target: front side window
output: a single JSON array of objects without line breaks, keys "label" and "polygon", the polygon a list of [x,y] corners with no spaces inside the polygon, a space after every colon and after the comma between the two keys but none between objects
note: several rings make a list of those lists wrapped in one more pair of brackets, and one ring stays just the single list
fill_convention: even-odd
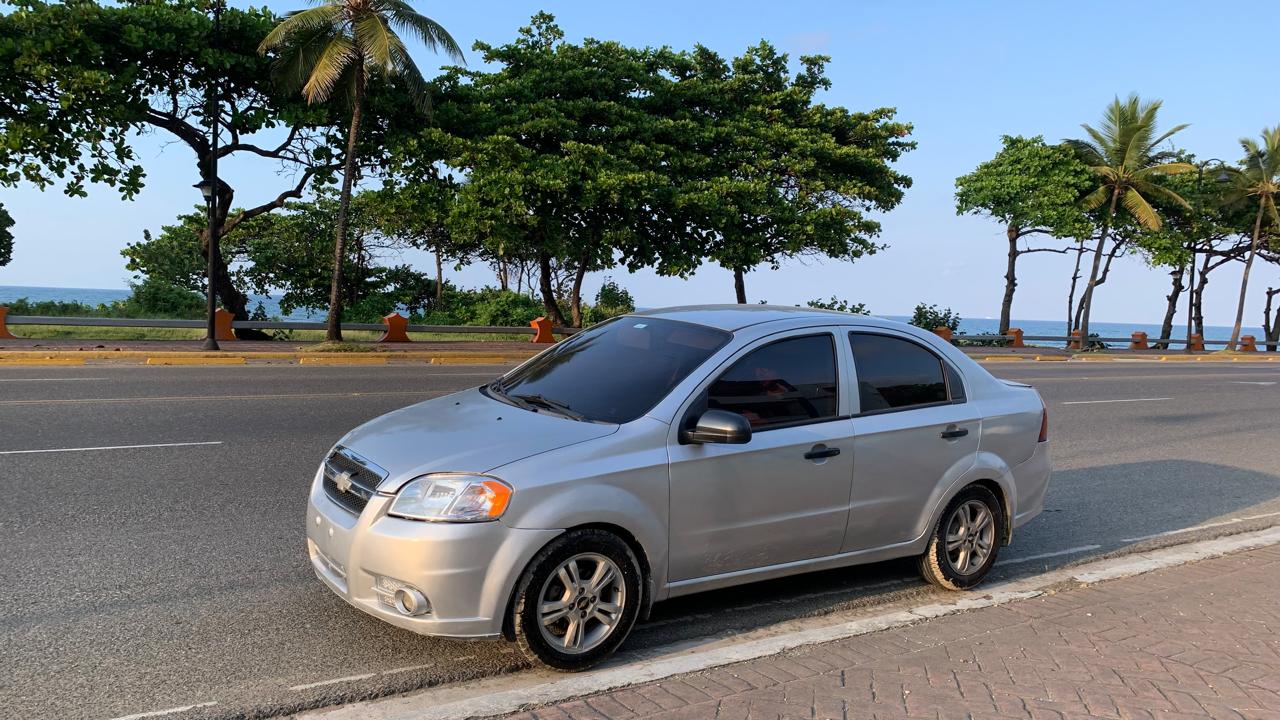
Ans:
[{"label": "front side window", "polygon": [[777,341],[753,351],[736,362],[709,387],[706,394],[706,407],[740,413],[756,430],[835,418],[838,414],[838,393],[837,368],[832,335],[822,334]]},{"label": "front side window", "polygon": [[886,335],[851,333],[850,338],[858,381],[860,412],[869,413],[950,402],[943,362],[937,355],[916,343]]},{"label": "front side window", "polygon": [[694,370],[730,340],[732,334],[714,328],[683,322],[653,318],[628,316],[597,325],[574,336],[487,387],[488,392],[506,401],[533,411],[551,413],[593,422],[626,423],[646,413]]}]

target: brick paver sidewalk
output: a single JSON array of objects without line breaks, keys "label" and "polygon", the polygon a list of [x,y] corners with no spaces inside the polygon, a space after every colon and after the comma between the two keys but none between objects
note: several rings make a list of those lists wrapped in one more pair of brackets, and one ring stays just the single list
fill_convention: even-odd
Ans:
[{"label": "brick paver sidewalk", "polygon": [[1280,718],[1280,549],[1271,547],[929,621],[917,625],[862,636],[573,701],[518,716],[538,719],[589,718],[1023,718]]}]

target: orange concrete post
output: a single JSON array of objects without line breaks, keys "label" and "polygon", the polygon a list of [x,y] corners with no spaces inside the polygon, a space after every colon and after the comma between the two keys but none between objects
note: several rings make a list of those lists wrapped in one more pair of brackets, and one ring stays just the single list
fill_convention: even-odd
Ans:
[{"label": "orange concrete post", "polygon": [[1081,350],[1083,346],[1081,339],[1081,330],[1073,330],[1070,334],[1071,339],[1068,341],[1067,349]]},{"label": "orange concrete post", "polygon": [[7,306],[0,306],[0,339],[17,339],[7,328],[6,319],[9,309]]},{"label": "orange concrete post", "polygon": [[950,343],[953,338],[953,333],[950,328],[943,326],[934,328],[933,332],[946,341]]},{"label": "orange concrete post", "polygon": [[1243,335],[1240,340],[1237,350],[1244,352],[1258,352],[1255,335]]},{"label": "orange concrete post", "polygon": [[1013,336],[1013,339],[1010,341],[1008,346],[1014,348],[1025,348],[1024,339],[1024,330],[1017,328],[1009,328],[1007,334]]},{"label": "orange concrete post", "polygon": [[394,342],[410,342],[407,332],[408,319],[396,312],[383,316],[382,320],[386,328],[384,334],[377,342],[381,343]]},{"label": "orange concrete post", "polygon": [[552,322],[543,315],[530,321],[530,325],[537,331],[531,340],[532,343],[547,344],[553,344],[555,341],[552,331]]},{"label": "orange concrete post", "polygon": [[225,341],[233,341],[237,339],[232,328],[232,322],[235,315],[219,307],[215,312],[215,339],[220,342]]},{"label": "orange concrete post", "polygon": [[1205,347],[1202,336],[1199,334],[1190,334],[1189,343],[1190,350],[1197,351],[1204,351]]},{"label": "orange concrete post", "polygon": [[1148,338],[1148,333],[1140,331],[1134,331],[1131,336],[1131,341],[1129,349],[1134,350],[1144,350],[1149,349]]}]

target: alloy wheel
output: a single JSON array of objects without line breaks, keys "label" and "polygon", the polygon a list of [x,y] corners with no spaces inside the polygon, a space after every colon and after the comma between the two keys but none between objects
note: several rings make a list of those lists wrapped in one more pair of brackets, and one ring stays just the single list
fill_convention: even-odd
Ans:
[{"label": "alloy wheel", "polygon": [[621,619],[627,598],[623,575],[619,567],[609,558],[597,553],[584,553],[573,556],[564,562],[548,577],[538,597],[538,613],[542,638],[553,647],[565,653],[576,654],[588,652],[601,644],[611,635]]}]

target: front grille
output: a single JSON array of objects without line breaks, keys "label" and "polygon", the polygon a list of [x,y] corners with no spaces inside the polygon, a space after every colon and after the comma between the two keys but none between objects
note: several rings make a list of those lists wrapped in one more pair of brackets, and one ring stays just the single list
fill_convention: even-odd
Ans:
[{"label": "front grille", "polygon": [[378,486],[387,475],[386,471],[349,450],[339,447],[325,461],[323,471],[323,487],[328,497],[348,511],[356,515],[361,514],[369,501],[376,492]]}]

